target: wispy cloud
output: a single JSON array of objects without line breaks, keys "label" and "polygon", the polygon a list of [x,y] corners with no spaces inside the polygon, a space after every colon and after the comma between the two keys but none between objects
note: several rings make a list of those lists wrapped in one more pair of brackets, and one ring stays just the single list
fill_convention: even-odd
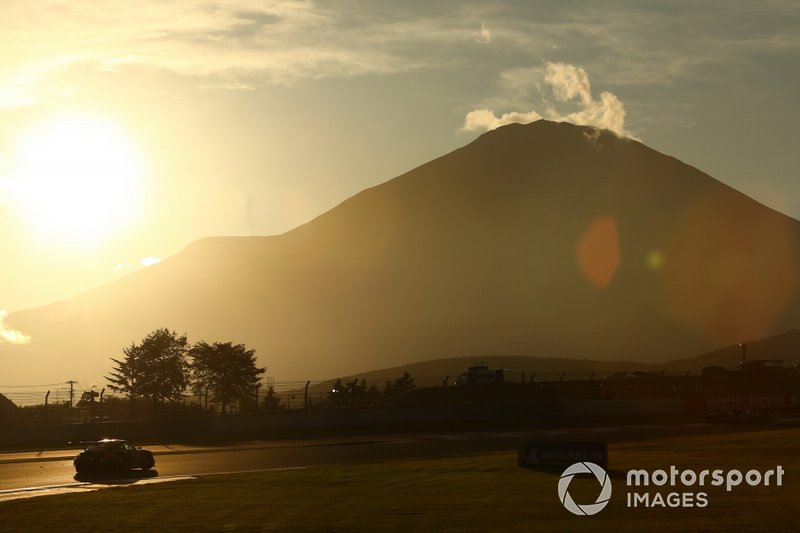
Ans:
[{"label": "wispy cloud", "polygon": [[7,316],[7,311],[0,309],[0,342],[5,342],[13,344],[27,344],[31,342],[32,338],[28,335],[9,327],[4,323]]},{"label": "wispy cloud", "polygon": [[22,0],[6,0],[0,4],[0,49],[4,50],[0,70],[0,108],[26,106],[53,96],[49,78],[78,65],[108,72],[133,68],[163,71],[200,79],[196,85],[241,90],[264,84],[292,85],[300,80],[407,72],[421,68],[440,69],[473,63],[470,52],[491,43],[497,71],[510,69],[522,59],[539,58],[556,49],[562,62],[583,65],[603,82],[613,78],[615,85],[667,83],[681,76],[697,75],[702,66],[739,63],[766,50],[800,51],[800,33],[795,30],[800,17],[793,1],[751,2],[737,0],[728,12],[693,2],[675,2],[667,8],[655,4],[634,8],[620,1],[577,5],[552,0],[534,4],[499,4],[471,1],[448,5],[406,6],[364,1],[342,3],[323,0],[256,1],[252,0],[196,0],[148,1],[76,0],[45,3]]},{"label": "wispy cloud", "polygon": [[[37,102],[41,83],[58,71],[78,65],[88,65],[98,70],[116,72],[132,67],[166,71],[203,79],[198,85],[245,90],[256,84],[289,85],[299,80],[403,72],[430,64],[429,59],[408,46],[436,43],[467,43],[476,41],[475,22],[472,17],[445,24],[432,20],[387,14],[370,5],[348,10],[304,0],[256,2],[249,0],[175,0],[171,2],[118,2],[107,0],[78,0],[45,8],[42,4],[18,0],[9,0],[0,5],[0,46],[4,51],[4,60],[0,65],[0,107],[24,106]],[[491,39],[491,32],[484,24],[476,38],[486,43]]]},{"label": "wispy cloud", "polygon": [[602,72],[613,78],[614,84],[649,86],[708,75],[703,69],[710,66],[729,68],[763,58],[766,52],[800,52],[800,32],[795,31],[800,21],[800,11],[792,0],[776,0],[768,2],[749,2],[745,0],[731,0],[728,10],[722,11],[710,4],[677,0],[668,4],[653,3],[634,7],[625,2],[587,2],[580,5],[552,2],[545,11],[541,6],[526,13],[515,10],[503,13],[504,39],[522,49],[541,54],[547,49],[558,49],[561,60],[582,64],[593,73]]},{"label": "wispy cloud", "polygon": [[[592,94],[589,76],[583,68],[565,63],[547,63],[544,70],[539,69],[518,71],[501,78],[503,86],[510,87],[513,99],[519,98],[519,93],[524,91],[520,84],[520,72],[530,76],[528,83],[530,87],[541,91],[543,83],[548,88],[555,102],[541,101],[545,108],[542,114],[535,110],[523,111],[511,111],[498,116],[490,109],[482,108],[471,111],[466,115],[462,131],[490,130],[509,123],[528,123],[545,117],[552,120],[569,122],[580,125],[586,125],[609,130],[621,136],[632,136],[625,128],[625,109],[623,103],[612,93],[604,90],[596,100]],[[573,104],[579,107],[578,111],[566,112],[557,109],[561,104]]]}]

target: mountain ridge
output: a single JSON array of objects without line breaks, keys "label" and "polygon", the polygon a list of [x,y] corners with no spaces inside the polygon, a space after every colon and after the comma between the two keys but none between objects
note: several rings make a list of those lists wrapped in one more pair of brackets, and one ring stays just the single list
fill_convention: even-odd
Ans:
[{"label": "mountain ridge", "polygon": [[[211,237],[190,243],[183,251],[135,274],[64,301],[8,316],[9,325],[34,336],[32,345],[13,348],[46,365],[58,348],[87,373],[158,326],[187,332],[192,340],[232,340],[254,346],[273,375],[301,378],[352,373],[362,369],[420,359],[486,353],[524,353],[557,357],[647,360],[688,357],[746,338],[758,338],[800,325],[800,308],[796,296],[800,223],[758,203],[701,171],[635,141],[587,127],[541,121],[527,125],[509,125],[485,134],[465,146],[357,194],[310,221],[280,235],[260,237]],[[16,369],[0,362],[5,375]]]}]

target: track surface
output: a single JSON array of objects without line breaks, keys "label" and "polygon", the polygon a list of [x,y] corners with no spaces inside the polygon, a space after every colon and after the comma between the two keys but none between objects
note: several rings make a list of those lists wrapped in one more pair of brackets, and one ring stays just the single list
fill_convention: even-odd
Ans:
[{"label": "track surface", "polygon": [[[337,464],[350,464],[418,457],[437,457],[500,450],[515,450],[520,443],[535,440],[590,440],[607,442],[697,434],[715,433],[743,429],[714,427],[706,424],[688,424],[671,426],[628,426],[535,430],[531,431],[436,434],[342,438],[252,442],[234,447],[220,447],[215,449],[166,446],[154,446],[150,448],[156,453],[156,467],[154,472],[142,473],[136,471],[116,476],[126,480],[105,481],[107,485],[127,485],[147,481],[152,482],[154,477],[186,476]],[[41,488],[46,487],[74,485],[88,480],[76,477],[69,451],[54,451],[5,454],[0,454],[0,500],[5,499],[22,490],[32,496]]]}]

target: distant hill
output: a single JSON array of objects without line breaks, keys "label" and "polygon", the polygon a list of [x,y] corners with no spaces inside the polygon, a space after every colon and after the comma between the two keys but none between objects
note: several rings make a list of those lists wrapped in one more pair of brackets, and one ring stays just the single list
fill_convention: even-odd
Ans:
[{"label": "distant hill", "polygon": [[[511,381],[532,380],[558,380],[562,372],[566,372],[565,379],[588,379],[594,374],[598,378],[620,371],[634,371],[638,370],[655,371],[656,367],[643,363],[620,361],[601,361],[582,359],[542,358],[522,356],[483,356],[481,357],[463,357],[439,359],[419,362],[324,380],[312,383],[308,389],[312,398],[318,398],[328,392],[337,379],[341,379],[343,383],[350,383],[354,380],[365,380],[368,386],[374,384],[381,390],[387,382],[394,381],[407,372],[414,380],[415,385],[419,387],[437,386],[443,384],[446,378],[448,385],[452,385],[457,377],[471,365],[485,364],[492,368],[501,368],[510,371],[507,378]],[[298,396],[303,393],[301,387],[289,386],[280,391]]]},{"label": "distant hill", "polygon": [[450,382],[470,366],[484,363],[492,368],[501,368],[509,370],[521,378],[522,373],[528,379],[557,379],[562,372],[566,372],[572,377],[588,378],[594,372],[598,377],[619,371],[656,370],[656,366],[644,363],[627,361],[601,361],[585,359],[545,358],[519,356],[484,356],[482,357],[464,357],[440,359],[420,362],[347,376],[342,379],[346,381],[358,378],[377,383],[396,378],[407,372],[418,380],[422,379],[433,383],[449,376]]},{"label": "distant hill", "polygon": [[[397,378],[405,372],[418,377],[455,377],[469,366],[484,363],[493,368],[502,368],[525,374],[529,378],[534,372],[538,376],[556,376],[561,373],[588,375],[595,371],[599,376],[620,371],[640,371],[697,372],[708,365],[721,365],[734,367],[741,362],[742,348],[737,344],[724,347],[698,356],[651,364],[631,361],[602,361],[587,359],[545,358],[521,356],[493,356],[448,358],[414,363],[347,376],[342,379],[357,379],[377,380]],[[746,356],[748,360],[765,359],[775,359],[783,361],[786,366],[800,365],[800,330],[791,330],[777,336],[746,342]]]},{"label": "distant hill", "polygon": [[[603,361],[584,359],[543,358],[520,356],[494,356],[449,358],[418,362],[394,367],[347,375],[312,383],[309,388],[311,395],[316,397],[330,390],[332,384],[339,378],[346,383],[364,379],[368,385],[375,384],[380,388],[388,381],[393,381],[407,372],[415,379],[415,384],[419,386],[435,386],[441,384],[446,377],[448,384],[452,384],[457,376],[471,366],[484,363],[491,368],[509,369],[508,379],[512,380],[559,380],[563,372],[566,380],[589,379],[593,375],[598,380],[618,372],[629,372],[642,371],[672,374],[697,373],[706,366],[721,365],[733,368],[741,362],[742,352],[739,344],[725,347],[694,357],[651,364],[629,361]],[[746,343],[746,354],[749,361],[759,359],[782,360],[787,367],[800,364],[800,331],[792,330],[779,335]],[[286,387],[294,394],[301,394],[302,388]]]},{"label": "distant hill", "polygon": [[[793,329],[782,334],[762,339],[743,342],[746,346],[746,360],[769,359],[782,360],[786,366],[800,365],[800,331]],[[737,343],[707,353],[694,358],[673,360],[662,364],[664,368],[671,371],[676,370],[689,369],[693,370],[712,365],[719,365],[734,367],[742,362],[742,349]]]},{"label": "distant hill", "polygon": [[527,125],[509,125],[487,133],[466,146],[353,197],[310,222],[282,235],[269,237],[220,237],[201,240],[157,265],[65,301],[8,316],[8,325],[33,337],[31,345],[0,345],[0,373],[6,381],[28,383],[73,379],[99,381],[123,347],[161,326],[188,333],[191,340],[235,340],[255,348],[268,373],[280,380],[304,380],[444,358],[484,358],[484,354],[655,363],[712,351],[716,348],[800,327],[798,291],[800,223],[760,204],[694,168],[632,140],[587,127],[542,121]]}]

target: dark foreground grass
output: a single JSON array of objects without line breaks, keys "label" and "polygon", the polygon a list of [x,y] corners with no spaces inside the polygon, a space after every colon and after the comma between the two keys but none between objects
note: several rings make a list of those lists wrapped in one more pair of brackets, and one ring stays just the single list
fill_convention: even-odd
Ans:
[{"label": "dark foreground grass", "polygon": [[[557,499],[558,475],[518,468],[514,452],[330,467],[206,477],[195,480],[0,503],[0,531],[242,531],[320,531],[337,530],[360,531],[573,531],[577,530],[656,531],[783,531],[800,529],[800,481],[800,429],[757,432],[613,444],[609,448],[614,491],[610,505],[594,517],[578,517],[566,512]],[[709,495],[707,508],[627,508],[624,473],[633,468],[668,469],[672,464],[681,469],[771,469],[779,464],[786,470],[783,487],[741,486],[728,493],[724,488],[677,488],[681,492],[704,490]],[[590,503],[598,493],[596,480],[574,480],[571,492],[579,503]],[[670,490],[649,491],[667,494]]]}]

